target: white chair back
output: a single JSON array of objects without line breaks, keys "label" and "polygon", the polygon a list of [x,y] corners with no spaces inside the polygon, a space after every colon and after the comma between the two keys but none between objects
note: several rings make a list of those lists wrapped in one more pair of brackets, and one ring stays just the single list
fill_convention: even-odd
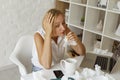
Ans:
[{"label": "white chair back", "polygon": [[32,53],[33,40],[33,36],[27,35],[26,36],[22,36],[18,41],[11,55],[10,56],[10,60],[15,64],[18,66],[21,76],[25,75],[32,72],[32,65],[31,61]]}]

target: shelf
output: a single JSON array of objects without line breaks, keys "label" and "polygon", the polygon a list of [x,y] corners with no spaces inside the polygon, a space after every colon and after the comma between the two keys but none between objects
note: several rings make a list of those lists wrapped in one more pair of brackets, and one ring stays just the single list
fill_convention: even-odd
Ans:
[{"label": "shelf", "polygon": [[108,33],[104,36],[110,38],[114,40],[120,41],[120,36],[117,36],[114,32],[112,33]]},{"label": "shelf", "polygon": [[109,52],[112,52],[112,48],[114,40],[107,37],[103,37],[102,46],[103,51],[104,50],[108,49]]},{"label": "shelf", "polygon": [[[108,12],[106,18],[107,19],[105,25],[106,27],[104,29],[104,35],[112,39],[119,40],[120,40],[120,37],[115,35],[115,32],[118,26],[119,22],[119,18],[120,20],[119,15],[119,14]],[[109,20],[109,21],[108,22],[108,20]]]},{"label": "shelf", "polygon": [[70,0],[59,0],[59,1],[67,3],[70,3]]},{"label": "shelf", "polygon": [[[74,32],[75,29],[75,33],[78,33],[82,31],[82,43],[85,45],[86,51],[87,52],[95,53],[93,51],[95,47],[94,44],[96,40],[96,36],[100,36],[100,49],[104,50],[108,49],[108,52],[112,52],[114,44],[115,40],[116,41],[120,42],[120,36],[117,36],[115,33],[116,29],[117,31],[118,26],[120,23],[120,10],[118,10],[117,6],[117,2],[120,1],[120,0],[107,0],[106,5],[104,6],[100,6],[100,3],[99,5],[98,0],[70,0],[69,3],[69,9],[68,24]],[[110,56],[114,55],[110,53],[111,54],[97,54],[99,55]],[[62,3],[66,3],[65,1],[61,0],[59,0],[64,2]],[[85,2],[82,2],[83,1]]]},{"label": "shelf", "polygon": [[116,10],[118,9],[114,10],[108,10],[108,12],[110,12],[114,14],[114,13],[119,14],[120,14],[120,10]]},{"label": "shelf", "polygon": [[96,40],[96,36],[99,35],[88,31],[84,31],[83,37],[84,36],[83,42],[85,46],[87,51],[93,51],[94,49],[94,44]]},{"label": "shelf", "polygon": [[114,54],[109,52],[106,54],[98,54],[94,53],[94,51],[89,51],[86,53],[96,54],[96,55],[105,56],[112,57],[113,55]]},{"label": "shelf", "polygon": [[87,27],[89,28],[85,28],[85,30],[96,34],[102,35],[102,31],[97,30],[95,27]]},{"label": "shelf", "polygon": [[71,3],[80,4],[86,4],[87,2],[87,0],[71,0]]},{"label": "shelf", "polygon": [[84,26],[82,25],[78,26],[73,24],[68,24],[70,25],[77,28],[83,29]]},{"label": "shelf", "polygon": [[106,9],[98,7],[94,6],[96,7],[92,6],[88,6],[89,8],[93,8],[93,9],[106,11]]},{"label": "shelf", "polygon": [[109,10],[113,10],[113,8],[117,8],[117,1],[120,1],[118,0],[109,0],[108,9]]},{"label": "shelf", "polygon": [[98,6],[98,0],[88,0],[88,6],[92,7],[97,9],[106,10],[107,5],[106,3],[106,7],[102,7]]},{"label": "shelf", "polygon": [[71,25],[70,24],[69,28],[78,35],[80,33],[82,33],[80,32],[84,30],[79,28],[78,28]]},{"label": "shelf", "polygon": [[[102,32],[102,30],[104,26],[104,23],[105,11],[98,10],[90,8],[87,8],[87,12],[86,19],[85,29],[94,31],[99,33],[100,35]],[[100,29],[97,25],[98,25],[101,19],[102,23],[102,25]],[[97,29],[97,27],[98,27],[98,28]]]},{"label": "shelf", "polygon": [[[77,26],[83,27],[85,26],[81,26],[80,22],[81,24],[81,19],[85,14],[85,7],[77,5],[71,4],[70,11],[70,16],[69,20],[70,18],[69,23],[72,24],[73,24]],[[78,12],[76,14],[73,12]]]}]

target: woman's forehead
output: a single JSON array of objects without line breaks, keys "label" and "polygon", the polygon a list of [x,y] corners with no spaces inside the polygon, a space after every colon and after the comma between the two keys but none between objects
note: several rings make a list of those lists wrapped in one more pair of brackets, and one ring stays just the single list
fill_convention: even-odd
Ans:
[{"label": "woman's forehead", "polygon": [[64,21],[64,16],[62,15],[58,15],[55,20],[55,24],[58,24]]}]

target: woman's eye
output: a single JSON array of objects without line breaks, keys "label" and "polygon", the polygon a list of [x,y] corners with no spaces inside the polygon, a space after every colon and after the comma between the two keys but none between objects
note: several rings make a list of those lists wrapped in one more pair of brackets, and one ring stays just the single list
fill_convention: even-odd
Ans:
[{"label": "woman's eye", "polygon": [[57,27],[59,27],[59,25],[54,26]]},{"label": "woman's eye", "polygon": [[65,25],[67,23],[64,22],[61,24]]}]

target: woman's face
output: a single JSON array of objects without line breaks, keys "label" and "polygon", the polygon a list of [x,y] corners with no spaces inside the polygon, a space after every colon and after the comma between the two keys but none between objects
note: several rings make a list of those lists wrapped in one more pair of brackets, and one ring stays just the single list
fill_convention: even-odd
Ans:
[{"label": "woman's face", "polygon": [[64,36],[65,35],[66,25],[65,20],[63,15],[59,15],[55,20],[54,23],[53,27],[54,25],[53,33],[54,38],[55,37],[60,36]]}]

